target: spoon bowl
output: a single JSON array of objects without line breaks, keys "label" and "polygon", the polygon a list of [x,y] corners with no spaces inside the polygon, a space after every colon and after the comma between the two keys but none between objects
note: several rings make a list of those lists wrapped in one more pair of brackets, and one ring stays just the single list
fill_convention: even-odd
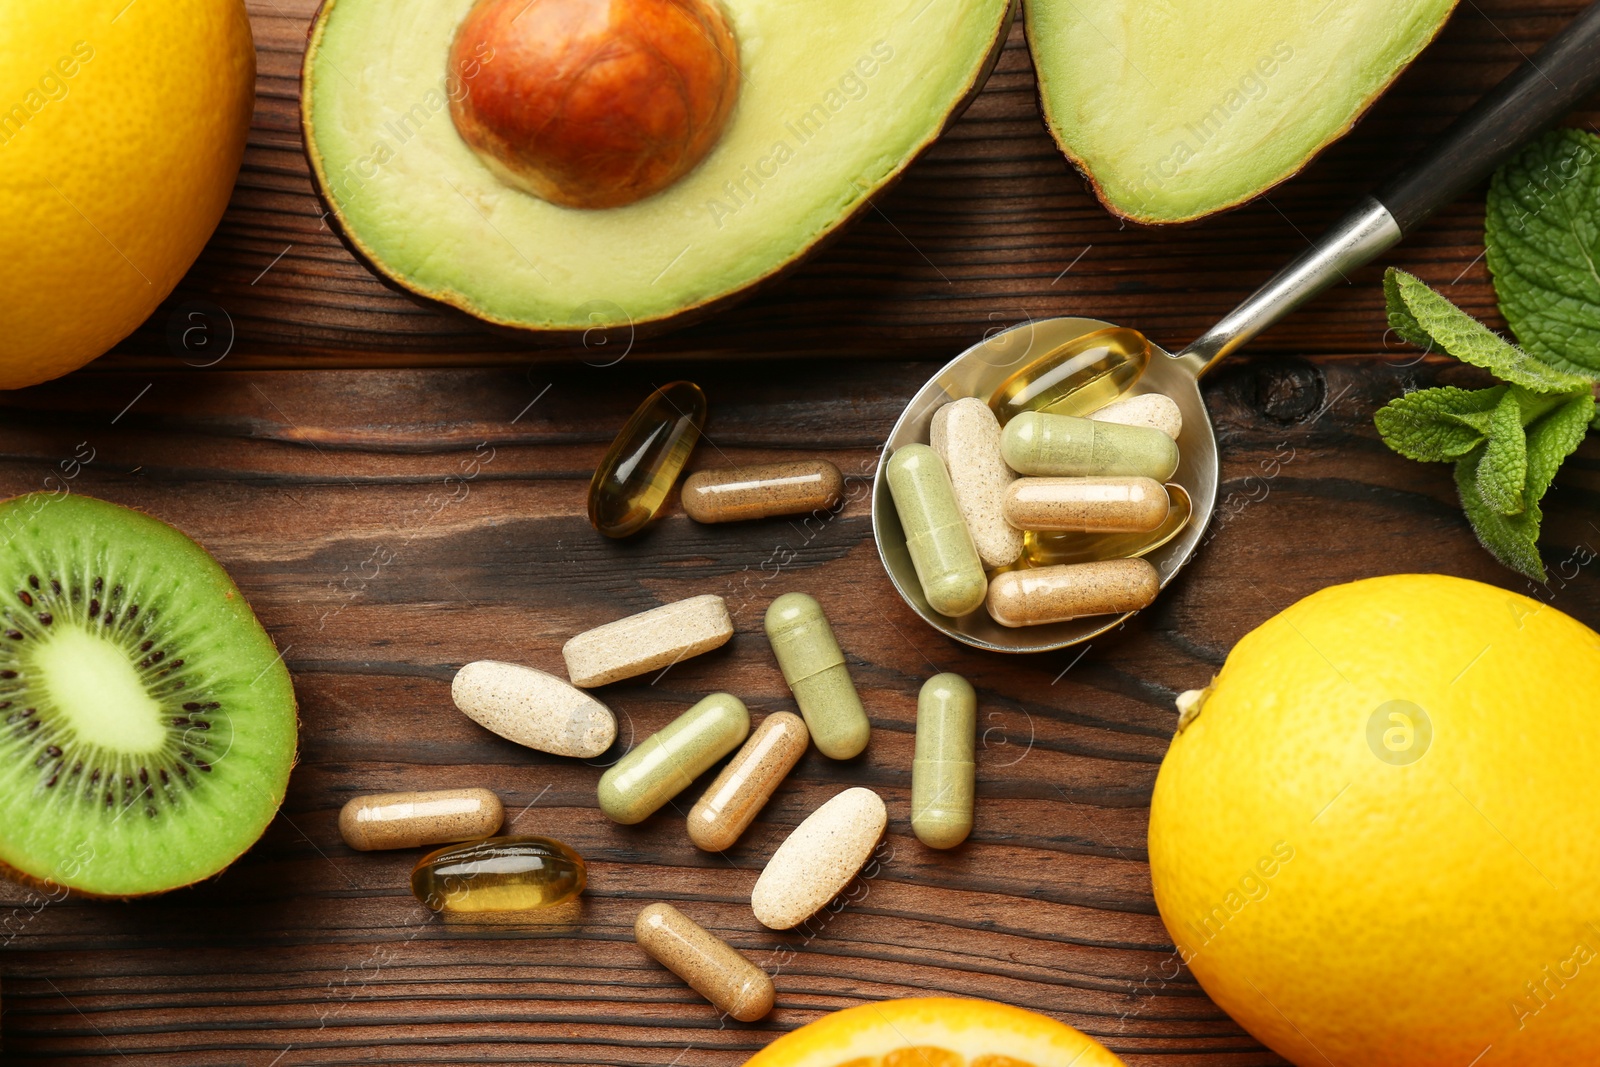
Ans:
[{"label": "spoon bowl", "polygon": [[[932,416],[943,404],[969,396],[986,401],[1013,372],[1080,337],[1112,325],[1097,319],[1067,317],[1025,323],[990,336],[947,363],[914,396],[888,436],[884,457],[911,443],[927,443]],[[981,608],[959,619],[941,615],[928,605],[908,552],[903,531],[880,463],[873,487],[872,516],[874,539],[892,583],[906,603],[928,624],[945,635],[969,645],[993,651],[1019,653],[1049,651],[1076,644],[1116,628],[1133,613],[1089,617],[1041,626],[1014,628],[999,625]],[[1184,425],[1178,440],[1180,465],[1170,480],[1185,488],[1192,501],[1192,515],[1184,529],[1166,544],[1145,556],[1157,569],[1164,588],[1201,543],[1217,496],[1218,448],[1198,387],[1198,374],[1205,362],[1193,356],[1172,356],[1152,344],[1148,365],[1124,396],[1160,391],[1177,402]]]},{"label": "spoon bowl", "polygon": [[[1197,382],[1204,372],[1304,302],[1388,249],[1440,207],[1478,184],[1518,148],[1600,86],[1600,2],[1595,2],[1473,106],[1407,167],[1373,194],[1365,197],[1316,242],[1183,351],[1173,356],[1151,343],[1146,369],[1124,395],[1161,392],[1176,402],[1182,414],[1179,467],[1171,479],[1187,491],[1192,501],[1192,518],[1173,539],[1144,556],[1156,566],[1163,589],[1203,542],[1215,506],[1219,469],[1218,448]],[[884,456],[910,443],[926,442],[933,413],[946,402],[966,397],[988,400],[1011,373],[1085,335],[1113,325],[1090,318],[1065,317],[1028,322],[986,338],[943,367],[914,397],[889,434]],[[962,618],[949,618],[932,611],[922,593],[880,462],[874,485],[872,511],[874,535],[882,562],[900,595],[931,627],[967,645],[1002,652],[1041,652],[1080,643],[1121,625],[1129,615],[1096,616],[1036,627],[1008,628],[995,623],[982,608]]]}]

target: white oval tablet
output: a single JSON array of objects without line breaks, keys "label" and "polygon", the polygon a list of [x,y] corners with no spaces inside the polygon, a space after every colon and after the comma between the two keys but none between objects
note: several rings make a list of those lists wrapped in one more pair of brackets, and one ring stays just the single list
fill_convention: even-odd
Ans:
[{"label": "white oval tablet", "polygon": [[824,803],[793,830],[772,856],[752,891],[751,905],[757,919],[770,929],[781,930],[796,926],[833,900],[863,868],[883,834],[887,823],[886,805],[874,791],[863,787],[851,787]]},{"label": "white oval tablet", "polygon": [[713,594],[705,594],[674,602],[588,630],[568,640],[561,650],[573,685],[589,689],[661,668],[721,646],[733,636],[734,628],[723,597]]},{"label": "white oval tablet", "polygon": [[1163,393],[1147,393],[1114,401],[1090,414],[1088,418],[1095,421],[1143,427],[1159,430],[1174,440],[1178,440],[1182,427],[1182,415],[1177,403]]},{"label": "white oval tablet", "polygon": [[509,740],[550,754],[593,759],[606,751],[616,738],[616,720],[610,709],[600,701],[555,676],[533,668],[505,662],[484,660],[466,664],[452,682],[452,697],[458,708],[481,726]]}]

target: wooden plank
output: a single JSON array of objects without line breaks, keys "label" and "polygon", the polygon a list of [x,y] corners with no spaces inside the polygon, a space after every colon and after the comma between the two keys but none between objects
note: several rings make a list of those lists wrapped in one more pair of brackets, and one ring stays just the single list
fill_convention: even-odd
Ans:
[{"label": "wooden plank", "polygon": [[[988,86],[948,135],[860,220],[805,266],[738,307],[694,328],[630,346],[633,357],[751,358],[771,357],[947,358],[997,327],[1055,315],[1088,315],[1135,326],[1169,347],[1188,343],[1305,245],[1306,241],[1547,38],[1583,5],[1567,0],[1498,0],[1462,6],[1442,34],[1351,134],[1296,178],[1246,208],[1187,227],[1150,229],[1121,224],[1100,207],[1054,147],[1037,113],[1033,74],[1018,25]],[[117,351],[119,362],[171,368],[218,358],[256,367],[516,363],[535,358],[610,360],[630,339],[620,332],[604,350],[493,334],[465,317],[422,308],[384,286],[354,260],[322,221],[302,153],[298,122],[298,72],[314,0],[250,0],[259,60],[257,107],[245,164],[229,210],[206,252],[169,301]],[[1481,197],[1449,208],[1386,260],[1450,288],[1452,297],[1478,315],[1492,315],[1494,303],[1482,262]],[[1258,340],[1258,351],[1286,353],[1372,353],[1386,348],[1375,267]],[[1592,108],[1572,117],[1579,126],[1600,117]]]},{"label": "wooden plank", "polygon": [[[37,489],[86,443],[94,455],[70,487],[149,510],[189,531],[225,561],[285,653],[301,698],[302,752],[283,813],[256,848],[216,882],[140,903],[49,901],[17,886],[0,887],[4,1045],[8,1063],[273,1064],[737,1064],[776,1035],[850,1003],[931,992],[990,997],[1044,1011],[1100,1037],[1134,1066],[1261,1067],[1277,1063],[1171,967],[1172,946],[1153,909],[1144,846],[1149,791],[1174,722],[1173,695],[1206,682],[1240,634],[1321,585],[1400,570],[1442,571],[1525,589],[1477,547],[1454,502],[1447,469],[1401,461],[1375,439],[1371,411],[1406,386],[1462,379],[1462,370],[1406,361],[1256,357],[1229,365],[1206,388],[1224,454],[1221,520],[1205,551],[1149,612],[1091,648],[1025,658],[978,654],[928,631],[897,598],[874,554],[860,479],[872,471],[878,443],[931,367],[913,363],[772,363],[758,375],[730,363],[458,370],[94,372],[0,398],[0,491]],[[798,588],[826,603],[875,726],[868,753],[846,764],[808,754],[744,840],[724,856],[696,852],[681,828],[687,798],[636,828],[611,825],[595,808],[598,767],[535,754],[485,733],[451,707],[448,680],[463,661],[495,656],[560,671],[559,645],[576,631],[676,597],[715,591],[728,597],[740,632],[727,648],[602,692],[619,714],[624,740],[644,736],[711,689],[739,693],[758,715],[793,705],[759,628],[768,601]],[[592,880],[578,921],[554,928],[451,925],[430,917],[405,889],[415,853],[357,854],[338,841],[336,811],[359,792],[481,783],[506,797],[512,830],[556,835],[591,859]],[[696,526],[678,512],[630,543],[603,540],[584,521],[585,483],[616,425],[667,372],[702,382],[713,414],[696,466],[823,454],[854,475],[852,502],[831,522]],[[766,932],[748,911],[748,889],[779,839],[821,800],[854,783],[880,790],[892,812],[884,860],[859,901],[810,934]],[[960,671],[979,687],[983,723],[977,830],[952,854],[924,850],[909,833],[909,773],[917,686],[936,670]],[[670,899],[776,972],[778,1010],[757,1025],[730,1024],[631,945],[632,917],[653,899]],[[1591,625],[1600,623],[1600,584],[1574,553],[1595,542],[1596,452],[1585,448],[1549,499],[1549,557],[1559,576],[1542,595]]]}]

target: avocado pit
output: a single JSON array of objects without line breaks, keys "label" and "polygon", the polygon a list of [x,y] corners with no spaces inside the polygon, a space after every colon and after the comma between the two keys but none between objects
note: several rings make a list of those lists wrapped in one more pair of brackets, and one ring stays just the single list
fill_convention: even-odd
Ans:
[{"label": "avocado pit", "polygon": [[500,180],[550,202],[567,207],[595,209],[627,205],[669,187],[698,164],[718,141],[738,95],[740,76],[737,39],[716,0],[479,0],[458,28],[451,48],[450,70],[477,64],[477,73],[451,101],[451,116],[460,135]]}]

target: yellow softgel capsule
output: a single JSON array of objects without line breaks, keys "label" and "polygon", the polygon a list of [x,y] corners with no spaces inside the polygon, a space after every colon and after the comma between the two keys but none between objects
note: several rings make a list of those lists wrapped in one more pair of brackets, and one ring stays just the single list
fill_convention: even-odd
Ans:
[{"label": "yellow softgel capsule", "polygon": [[1008,377],[993,393],[988,403],[1002,425],[1024,411],[1042,411],[1067,415],[1087,415],[1117,399],[1139,378],[1150,360],[1150,342],[1138,331],[1123,327],[1112,327],[1081,336],[1033,361]]},{"label": "yellow softgel capsule", "polygon": [[706,398],[700,388],[692,382],[676,381],[656,389],[634,412],[612,443],[591,479],[588,500],[588,517],[595,530],[618,539],[640,531],[657,517],[700,436],[707,414]]},{"label": "yellow softgel capsule", "polygon": [[435,912],[458,914],[529,911],[557,906],[578,897],[586,886],[586,864],[572,848],[554,839],[535,837],[497,837],[436,850],[417,863],[411,878],[411,889],[418,900]]}]

